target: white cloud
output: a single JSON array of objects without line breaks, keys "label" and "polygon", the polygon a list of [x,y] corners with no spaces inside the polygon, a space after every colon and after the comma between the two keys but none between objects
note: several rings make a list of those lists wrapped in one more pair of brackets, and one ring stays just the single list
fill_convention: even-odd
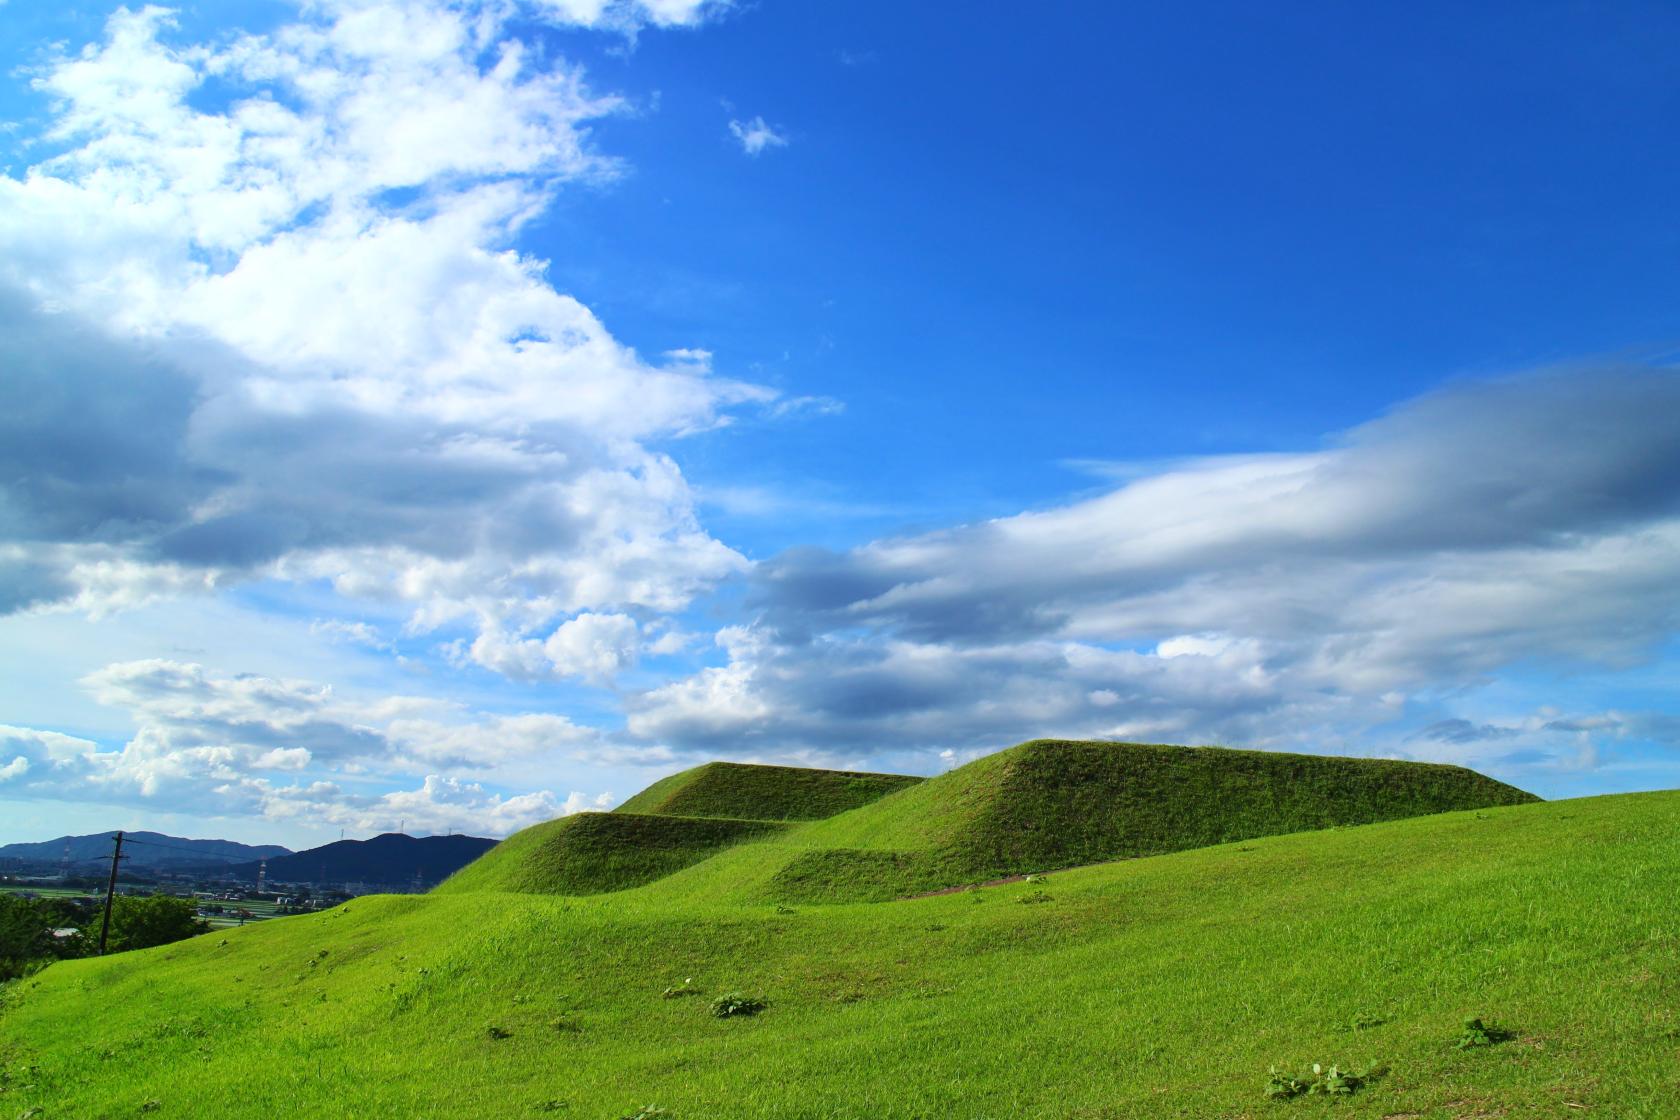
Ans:
[{"label": "white cloud", "polygon": [[657,27],[693,26],[730,8],[734,0],[536,0],[536,7],[558,22],[574,24],[578,26],[630,31],[649,25]]},{"label": "white cloud", "polygon": [[[1216,458],[1168,465],[1085,501],[960,528],[873,543],[844,554],[799,549],[757,569],[759,622],[727,643],[726,661],[631,698],[630,733],[690,751],[993,748],[1036,735],[1092,736],[1335,751],[1454,754],[1453,761],[1509,756],[1514,745],[1494,738],[1408,737],[1408,719],[1525,662],[1560,672],[1604,673],[1657,660],[1680,626],[1672,588],[1680,575],[1680,377],[1661,369],[1594,369],[1462,386],[1415,400],[1311,453]],[[1564,741],[1528,727],[1525,741],[1556,754]]]},{"label": "white cloud", "polygon": [[841,414],[845,409],[844,402],[833,397],[821,396],[804,396],[779,400],[768,410],[773,417],[808,416],[829,416]]},{"label": "white cloud", "polygon": [[[571,810],[546,791],[515,795],[496,793],[468,774],[492,773],[512,763],[566,763],[607,750],[602,733],[549,713],[481,715],[429,698],[390,696],[371,701],[349,699],[318,683],[251,674],[221,675],[196,664],[154,659],[111,664],[86,678],[84,685],[98,702],[125,710],[137,730],[118,750],[50,731],[0,725],[0,771],[9,795],[167,807],[189,800],[198,812],[286,819],[312,812],[315,820],[364,828],[389,826],[398,816],[460,828],[513,828]],[[404,774],[424,777],[418,790],[368,793],[361,790],[398,781]]]},{"label": "white cloud", "polygon": [[509,796],[488,791],[480,784],[428,774],[418,788],[373,795],[351,794],[330,781],[277,787],[265,781],[249,783],[246,789],[264,817],[274,821],[296,821],[313,827],[338,826],[366,832],[394,832],[400,827],[411,833],[465,832],[500,837],[563,814],[563,805],[548,791]]},{"label": "white cloud", "polygon": [[[620,111],[619,99],[590,91],[578,71],[517,39],[503,6],[362,2],[316,6],[276,32],[210,45],[178,45],[165,9],[119,10],[101,42],[46,66],[36,83],[56,105],[46,156],[20,178],[0,176],[0,349],[17,374],[9,390],[32,404],[0,432],[18,451],[0,464],[21,503],[22,526],[0,552],[12,588],[0,609],[62,605],[97,613],[258,576],[330,584],[341,596],[407,602],[411,633],[462,623],[480,632],[476,661],[529,675],[528,645],[570,616],[627,607],[670,612],[747,562],[701,527],[689,487],[674,461],[646,443],[718,426],[733,406],[771,402],[768,390],[712,376],[707,353],[681,349],[656,366],[617,341],[584,305],[548,285],[544,262],[514,251],[511,238],[567,183],[610,180],[618,165],[589,146],[588,122]],[[587,25],[692,24],[716,5],[564,4],[554,16]]]},{"label": "white cloud", "polygon": [[585,613],[562,624],[545,640],[543,648],[556,673],[565,676],[578,676],[594,682],[605,682],[635,662],[641,635],[634,620],[622,614],[599,614]]},{"label": "white cloud", "polygon": [[604,811],[610,808],[616,800],[612,793],[605,792],[592,796],[573,790],[567,797],[562,806],[562,815],[569,815],[586,811]]},{"label": "white cloud", "polygon": [[575,677],[600,686],[609,683],[619,672],[634,665],[640,652],[640,632],[635,620],[624,614],[585,612],[561,624],[545,638],[518,636],[498,627],[486,626],[471,643],[457,642],[445,648],[446,655],[457,665],[477,664],[516,680],[531,681]]},{"label": "white cloud", "polygon": [[323,636],[331,640],[344,642],[383,652],[393,652],[395,648],[375,627],[366,622],[329,619],[317,619],[311,623],[309,629],[311,634]]},{"label": "white cloud", "polygon": [[1200,634],[1198,635],[1181,635],[1161,641],[1157,646],[1155,652],[1157,657],[1168,658],[1186,656],[1203,656],[1216,657],[1231,646],[1231,639],[1225,636],[1214,634]]},{"label": "white cloud", "polygon": [[751,121],[731,120],[728,125],[730,133],[740,144],[743,151],[750,156],[759,156],[766,148],[785,147],[789,142],[787,137],[766,123],[762,116],[755,116]]}]

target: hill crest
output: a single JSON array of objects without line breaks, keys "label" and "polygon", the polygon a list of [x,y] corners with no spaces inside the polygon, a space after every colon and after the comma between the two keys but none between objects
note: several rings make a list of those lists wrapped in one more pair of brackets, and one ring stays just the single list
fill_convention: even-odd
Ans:
[{"label": "hill crest", "polygon": [[924,780],[917,776],[772,765],[714,761],[668,776],[627,800],[614,811],[637,814],[789,821],[809,821],[823,819],[858,808]]},{"label": "hill crest", "polygon": [[1017,874],[1177,851],[1254,838],[1540,800],[1533,795],[1465,768],[1430,763],[1204,747],[1048,739],[1028,741],[946,773],[856,814],[811,828],[810,847],[777,873],[771,892],[790,899],[884,898]]},{"label": "hill crest", "polygon": [[[1260,837],[1539,800],[1528,793],[1461,767],[1388,760],[1114,742],[1034,739],[931,779],[713,762],[660,780],[611,814],[581,814],[524,830],[450,881],[443,889],[594,893],[644,886],[658,894],[780,902],[878,901],[1021,874],[1171,852]],[[820,799],[861,791],[871,799],[848,809]],[[814,821],[793,815],[818,811],[837,810]]]}]

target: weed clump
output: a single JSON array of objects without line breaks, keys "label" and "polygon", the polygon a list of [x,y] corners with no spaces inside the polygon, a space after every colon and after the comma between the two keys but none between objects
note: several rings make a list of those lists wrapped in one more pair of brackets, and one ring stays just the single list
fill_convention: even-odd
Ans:
[{"label": "weed clump", "polygon": [[653,1120],[653,1118],[662,1117],[670,1115],[669,1110],[651,1105],[647,1105],[623,1117],[622,1120]]},{"label": "weed clump", "polygon": [[1469,1018],[1464,1021],[1462,1030],[1456,1042],[1458,1050],[1489,1046],[1508,1041],[1516,1037],[1514,1032],[1496,1025],[1487,1024],[1480,1018]]},{"label": "weed clump", "polygon": [[493,1024],[487,1027],[486,1032],[487,1036],[494,1040],[503,1040],[511,1037],[511,1031],[499,1025]]},{"label": "weed clump", "polygon": [[766,1009],[769,1005],[767,1000],[761,997],[749,996],[737,992],[721,995],[711,1003],[711,1012],[715,1017],[724,1018],[755,1015]]},{"label": "weed clump", "polygon": [[1334,1065],[1327,1070],[1315,1062],[1309,1076],[1297,1077],[1272,1066],[1264,1095],[1273,1100],[1285,1100],[1301,1096],[1324,1095],[1351,1095],[1368,1084],[1374,1075],[1350,1070],[1345,1071]]}]

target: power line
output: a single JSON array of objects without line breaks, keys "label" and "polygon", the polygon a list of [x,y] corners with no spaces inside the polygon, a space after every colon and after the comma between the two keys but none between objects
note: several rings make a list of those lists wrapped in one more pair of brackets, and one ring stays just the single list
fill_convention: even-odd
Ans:
[{"label": "power line", "polygon": [[[179,845],[166,844],[153,841],[136,840],[131,837],[125,837],[124,844],[137,844],[190,853],[206,859],[227,859],[231,857],[224,855],[219,855],[199,849],[189,848]],[[270,858],[259,856],[243,862],[254,862],[258,859]]]}]

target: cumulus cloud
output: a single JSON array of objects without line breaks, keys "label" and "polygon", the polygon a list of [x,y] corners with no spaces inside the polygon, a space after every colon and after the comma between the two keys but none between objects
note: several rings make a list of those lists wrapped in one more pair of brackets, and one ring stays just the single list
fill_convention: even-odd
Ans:
[{"label": "cumulus cloud", "polygon": [[1680,626],[1680,604],[1671,593],[1680,572],[1680,377],[1662,368],[1576,370],[1451,388],[1408,403],[1310,453],[1204,459],[1143,473],[1091,500],[960,528],[871,544],[845,553],[795,549],[762,565],[755,576],[758,622],[720,635],[724,662],[634,697],[628,727],[642,737],[725,750],[732,743],[828,748],[861,743],[925,749],[1007,742],[1047,734],[1428,754],[1508,737],[1481,725],[1445,719],[1410,741],[1393,729],[1411,699],[1471,686],[1520,661],[1598,672],[1651,660]]},{"label": "cumulus cloud", "polygon": [[[386,827],[400,817],[441,827],[509,829],[577,810],[576,797],[563,801],[547,790],[511,795],[489,790],[477,776],[514,762],[563,762],[590,756],[602,746],[602,734],[551,713],[480,715],[431,698],[395,696],[372,701],[347,699],[318,683],[249,674],[219,674],[197,664],[150,659],[111,664],[82,681],[97,702],[125,711],[137,729],[124,746],[109,751],[89,740],[37,729],[0,726],[0,776],[6,795],[163,806],[190,802],[200,812],[256,815],[274,819],[298,817],[361,828]],[[388,785],[405,774],[421,780],[418,789],[366,792],[366,786]]]},{"label": "cumulus cloud", "polygon": [[508,796],[487,791],[481,784],[429,774],[418,788],[371,795],[348,792],[335,783],[326,781],[282,786],[263,781],[250,783],[248,791],[264,817],[276,821],[294,821],[314,827],[335,826],[370,832],[392,832],[400,827],[410,833],[434,833],[448,830],[500,837],[571,811],[549,791]]},{"label": "cumulus cloud", "polygon": [[[772,401],[769,391],[711,375],[709,361],[648,362],[616,340],[586,307],[547,284],[543,263],[511,249],[513,235],[566,183],[610,180],[618,165],[589,144],[588,122],[619,111],[619,100],[590,91],[579,72],[522,42],[502,6],[344,2],[306,9],[298,23],[216,45],[174,44],[167,10],[118,11],[101,42],[45,66],[35,83],[55,104],[41,159],[21,177],[0,176],[0,458],[0,610],[70,606],[97,612],[257,577],[328,583],[342,595],[406,601],[415,633],[457,623],[487,634],[482,662],[493,666],[500,634],[516,645],[589,611],[672,611],[746,561],[703,529],[679,467],[649,443],[720,425],[730,408]],[[706,4],[563,4],[571,22],[693,23]]]},{"label": "cumulus cloud", "polygon": [[635,664],[641,649],[640,630],[635,620],[625,614],[585,612],[560,624],[547,638],[518,636],[499,628],[486,628],[470,644],[458,640],[445,648],[446,655],[456,666],[474,662],[516,680],[533,681],[575,677],[600,686],[609,683],[619,672]]},{"label": "cumulus cloud", "polygon": [[766,123],[762,116],[755,116],[751,121],[731,120],[728,126],[731,134],[741,146],[742,150],[749,156],[757,156],[768,148],[785,147],[789,142],[787,137]]},{"label": "cumulus cloud", "polygon": [[562,624],[544,641],[544,652],[558,674],[565,676],[576,676],[597,682],[607,681],[635,661],[641,635],[634,620],[622,614],[599,614],[585,613]]}]

